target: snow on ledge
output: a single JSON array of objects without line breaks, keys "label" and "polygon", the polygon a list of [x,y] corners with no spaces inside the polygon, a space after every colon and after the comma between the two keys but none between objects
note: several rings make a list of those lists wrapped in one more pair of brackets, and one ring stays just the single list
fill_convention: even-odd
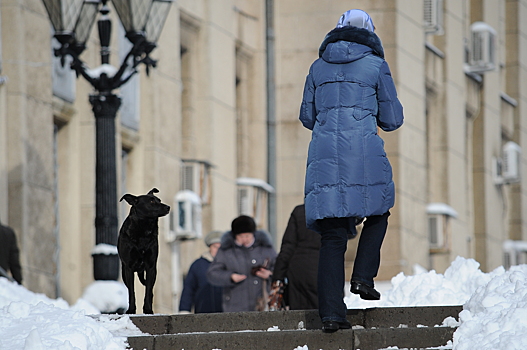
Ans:
[{"label": "snow on ledge", "polygon": [[243,177],[238,177],[236,183],[237,181],[237,185],[241,185],[257,187],[261,188],[269,193],[274,193],[275,191],[274,187],[273,187],[269,184],[263,180],[255,178]]},{"label": "snow on ledge", "polygon": [[455,218],[459,217],[458,216],[458,214],[456,210],[455,210],[450,206],[444,203],[431,203],[427,205],[427,214],[433,214],[446,215]]},{"label": "snow on ledge", "polygon": [[91,254],[92,255],[104,254],[105,255],[118,255],[117,247],[116,246],[102,243],[98,244],[92,249]]}]

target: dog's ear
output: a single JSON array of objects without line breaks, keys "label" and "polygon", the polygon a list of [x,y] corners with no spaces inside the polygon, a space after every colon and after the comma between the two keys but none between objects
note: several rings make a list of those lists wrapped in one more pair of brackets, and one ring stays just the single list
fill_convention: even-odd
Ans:
[{"label": "dog's ear", "polygon": [[159,191],[157,188],[153,188],[153,189],[149,191],[147,195],[153,195],[154,193],[158,193]]},{"label": "dog's ear", "polygon": [[131,194],[125,194],[120,200],[120,202],[124,199],[128,204],[133,205],[136,203],[137,199],[137,197]]}]

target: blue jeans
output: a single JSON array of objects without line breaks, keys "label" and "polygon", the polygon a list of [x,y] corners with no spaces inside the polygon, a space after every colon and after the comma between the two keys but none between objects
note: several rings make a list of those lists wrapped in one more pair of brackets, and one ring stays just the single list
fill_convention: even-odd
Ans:
[{"label": "blue jeans", "polygon": [[[317,221],[317,229],[321,235],[321,243],[318,274],[318,286],[319,312],[322,322],[329,321],[345,322],[346,318],[346,312],[347,308],[343,300],[345,279],[344,258],[347,247],[348,235],[350,231],[349,218],[328,218]],[[387,227],[389,212],[383,215],[367,217],[360,238],[352,276],[352,280],[361,281],[373,287],[373,279],[377,274],[380,263],[380,251]]]}]

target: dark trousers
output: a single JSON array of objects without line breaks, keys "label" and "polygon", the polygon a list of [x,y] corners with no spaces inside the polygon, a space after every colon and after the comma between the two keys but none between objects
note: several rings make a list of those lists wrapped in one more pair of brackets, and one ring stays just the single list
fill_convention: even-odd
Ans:
[{"label": "dark trousers", "polygon": [[[317,220],[318,230],[321,235],[321,242],[318,275],[319,312],[322,322],[331,320],[341,322],[346,321],[346,306],[343,300],[343,295],[345,279],[344,258],[347,247],[348,235],[352,229],[349,218],[326,218],[328,219]],[[352,280],[360,281],[374,287],[373,279],[377,274],[380,263],[380,251],[387,227],[389,212],[383,215],[367,217],[360,238],[352,276]]]}]

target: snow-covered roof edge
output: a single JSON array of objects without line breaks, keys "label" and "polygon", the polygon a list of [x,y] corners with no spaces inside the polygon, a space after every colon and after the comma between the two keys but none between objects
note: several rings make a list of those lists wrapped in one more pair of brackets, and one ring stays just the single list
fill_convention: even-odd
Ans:
[{"label": "snow-covered roof edge", "polygon": [[450,206],[444,203],[431,203],[427,205],[427,214],[435,214],[446,215],[455,218],[459,217],[458,216],[458,214],[456,210],[455,210]]},{"label": "snow-covered roof edge", "polygon": [[270,193],[274,193],[276,191],[275,190],[271,185],[264,181],[260,179],[255,178],[243,177],[239,177],[241,178],[237,178],[237,185],[243,185],[250,186],[259,187],[266,191]]}]

